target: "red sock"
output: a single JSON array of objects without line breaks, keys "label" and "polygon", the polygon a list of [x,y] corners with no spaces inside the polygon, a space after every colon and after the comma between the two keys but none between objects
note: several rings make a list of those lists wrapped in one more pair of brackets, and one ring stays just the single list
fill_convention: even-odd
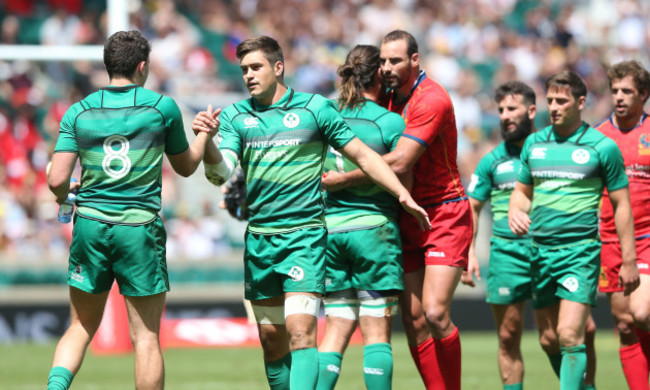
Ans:
[{"label": "red sock", "polygon": [[446,390],[460,390],[461,386],[461,345],[457,326],[450,335],[440,340],[435,340],[437,358],[439,369],[442,374],[442,377],[444,384]]},{"label": "red sock", "polygon": [[619,352],[621,360],[623,371],[630,389],[633,390],[650,390],[648,382],[649,374],[648,362],[644,354],[640,343],[636,343],[631,346],[620,348]]},{"label": "red sock", "polygon": [[435,343],[433,338],[430,338],[415,347],[410,346],[409,348],[414,361],[417,368],[425,385],[426,389],[441,389],[444,384],[437,360]]},{"label": "red sock", "polygon": [[642,349],[647,361],[650,362],[650,333],[644,331],[639,329],[640,328],[635,328],[635,331],[638,338],[640,342],[641,346]]}]

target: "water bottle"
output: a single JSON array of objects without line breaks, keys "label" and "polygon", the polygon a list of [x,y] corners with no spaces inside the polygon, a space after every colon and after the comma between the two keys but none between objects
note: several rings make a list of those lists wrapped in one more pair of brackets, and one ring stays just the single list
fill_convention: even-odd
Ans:
[{"label": "water bottle", "polygon": [[[66,199],[60,206],[57,218],[59,222],[66,224],[71,222],[74,211],[75,204],[77,191],[75,190],[69,192]],[[77,180],[73,177],[70,182],[76,182]]]}]

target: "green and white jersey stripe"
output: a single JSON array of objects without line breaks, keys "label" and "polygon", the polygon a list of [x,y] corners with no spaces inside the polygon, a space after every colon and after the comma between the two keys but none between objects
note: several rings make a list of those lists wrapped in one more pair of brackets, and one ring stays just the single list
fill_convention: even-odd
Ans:
[{"label": "green and white jersey stripe", "polygon": [[154,219],[160,209],[163,153],[176,154],[185,151],[189,146],[185,134],[180,110],[172,99],[135,85],[122,87],[108,87],[92,94],[70,107],[61,121],[59,137],[54,152],[69,152],[78,153],[82,167],[81,186],[77,199],[77,212],[87,217],[111,223],[130,224],[144,224]]},{"label": "green and white jersey stripe", "polygon": [[262,106],[252,98],[228,106],[221,114],[219,150],[234,152],[224,154],[235,166],[239,158],[246,178],[247,188],[247,205],[250,214],[248,229],[252,232],[262,234],[274,234],[314,226],[325,226],[323,197],[321,193],[321,177],[328,144],[339,150],[353,139],[354,135],[331,101],[319,95],[294,92],[290,87],[281,100],[270,106]]},{"label": "green and white jersey stripe", "polygon": [[[386,223],[389,218],[396,221],[398,209],[398,203],[394,197],[377,185],[370,184],[355,186],[339,191],[326,194],[326,220],[329,233],[333,233],[372,228]],[[405,127],[404,121],[400,115],[391,112],[380,106],[371,100],[367,100],[364,104],[353,109],[345,108],[340,113],[350,126],[355,135],[368,146],[380,155],[386,154],[394,149]],[[343,173],[359,168],[330,146],[325,163],[325,172],[336,171]]]},{"label": "green and white jersey stripe", "polygon": [[559,137],[551,126],[529,136],[524,145],[521,155],[522,164],[518,179],[522,183],[534,186],[534,193],[531,216],[531,234],[535,243],[547,246],[562,246],[586,239],[592,239],[598,237],[598,224],[597,209],[605,186],[610,192],[629,186],[620,150],[614,142],[584,122],[582,126],[567,138]]},{"label": "green and white jersey stripe", "polygon": [[468,196],[483,202],[490,201],[493,218],[493,235],[509,239],[519,239],[509,228],[507,216],[509,205],[509,200],[516,183],[521,164],[520,156],[521,148],[509,142],[503,142],[480,160],[467,188]]}]

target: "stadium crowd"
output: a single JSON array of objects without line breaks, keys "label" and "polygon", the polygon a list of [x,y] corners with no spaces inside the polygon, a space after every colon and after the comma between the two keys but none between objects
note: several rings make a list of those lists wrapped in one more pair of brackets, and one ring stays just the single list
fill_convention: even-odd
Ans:
[{"label": "stadium crowd", "polygon": [[[480,158],[499,142],[498,119],[493,90],[505,81],[519,78],[543,96],[543,80],[562,69],[571,68],[586,80],[590,92],[583,118],[593,126],[612,113],[605,67],[625,59],[636,59],[646,66],[650,65],[650,4],[640,0],[517,1],[513,0],[462,0],[451,2],[416,0],[338,0],[334,1],[268,0],[219,0],[208,2],[196,0],[143,0],[129,2],[131,28],[140,30],[152,42],[151,73],[147,86],[183,102],[184,97],[244,93],[234,49],[244,38],[261,33],[275,37],[285,49],[287,84],[299,91],[316,92],[331,97],[337,87],[336,67],[343,63],[348,49],[358,43],[378,44],[386,32],[396,28],[408,28],[421,44],[422,68],[449,91],[454,104],[459,133],[459,170],[464,181],[468,181]],[[50,158],[62,115],[72,103],[108,83],[102,64],[80,61],[76,63],[0,61],[0,262],[52,259],[63,264],[72,227],[56,222],[56,205],[45,184],[45,167]],[[0,44],[103,44],[106,36],[106,1],[8,0],[0,4]],[[163,196],[163,214],[169,234],[169,259],[213,257],[229,245],[214,197],[207,194],[200,202],[178,201],[184,185],[170,174],[167,166]],[[538,128],[548,123],[544,102],[539,101]],[[216,213],[217,218],[202,218]]]}]

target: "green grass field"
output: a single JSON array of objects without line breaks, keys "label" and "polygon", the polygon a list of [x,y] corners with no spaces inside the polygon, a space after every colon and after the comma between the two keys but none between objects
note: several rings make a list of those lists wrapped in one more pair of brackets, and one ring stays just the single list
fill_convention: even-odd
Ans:
[{"label": "green grass field", "polygon": [[[244,389],[267,389],[260,348],[226,349],[207,349],[169,349],[165,351],[166,371],[166,388],[171,390]],[[46,379],[55,345],[51,344],[27,344],[0,345],[0,389],[25,390],[40,390],[45,387]],[[463,332],[461,336],[463,359],[463,389],[501,389],[496,360],[496,334],[483,332]],[[81,371],[73,382],[72,389],[95,390],[133,389],[133,356],[96,356],[88,353]],[[596,385],[599,390],[617,390],[627,388],[621,369],[618,353],[617,338],[611,331],[603,329],[598,332],[596,342],[598,364]],[[546,358],[539,347],[534,333],[526,332],[522,346],[526,371],[524,384],[526,389],[557,389],[559,384]],[[403,334],[396,334],[393,341],[394,361],[394,390],[424,388],[411,360]],[[362,346],[351,346],[345,356],[340,380],[337,388],[345,390],[365,389],[361,372]]]}]

